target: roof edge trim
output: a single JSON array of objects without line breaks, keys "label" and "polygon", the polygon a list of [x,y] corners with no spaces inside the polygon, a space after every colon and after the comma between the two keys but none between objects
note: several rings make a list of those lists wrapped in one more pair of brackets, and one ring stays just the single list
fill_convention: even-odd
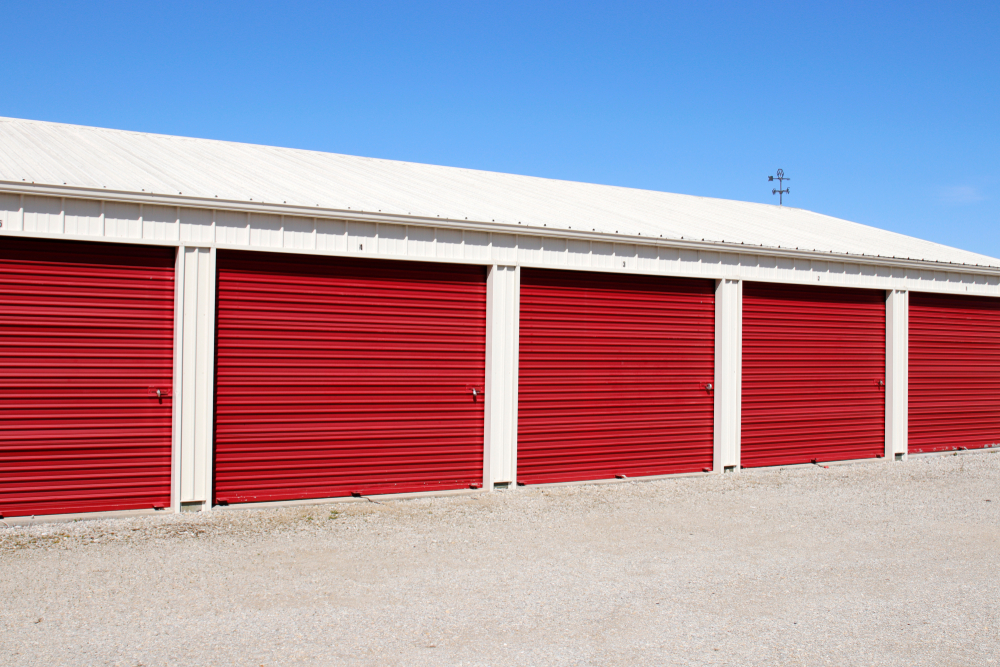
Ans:
[{"label": "roof edge trim", "polygon": [[801,250],[780,247],[621,234],[612,234],[568,229],[526,226],[435,217],[411,216],[327,208],[219,199],[69,186],[49,185],[0,180],[0,193],[111,201],[292,216],[328,218],[347,221],[450,228],[483,232],[540,236],[718,252],[823,261],[836,261],[885,267],[917,269],[1000,276],[1000,267],[844,253]]}]

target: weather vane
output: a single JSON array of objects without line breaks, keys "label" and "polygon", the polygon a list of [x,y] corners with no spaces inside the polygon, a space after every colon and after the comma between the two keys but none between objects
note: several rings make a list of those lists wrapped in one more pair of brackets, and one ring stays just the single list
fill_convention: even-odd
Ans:
[{"label": "weather vane", "polygon": [[784,176],[783,169],[778,169],[776,176],[768,176],[768,181],[771,182],[778,180],[780,186],[776,189],[772,189],[772,194],[779,194],[779,206],[783,205],[783,194],[786,194],[790,192],[790,188],[782,189],[784,179],[785,180],[790,180],[790,178]]}]

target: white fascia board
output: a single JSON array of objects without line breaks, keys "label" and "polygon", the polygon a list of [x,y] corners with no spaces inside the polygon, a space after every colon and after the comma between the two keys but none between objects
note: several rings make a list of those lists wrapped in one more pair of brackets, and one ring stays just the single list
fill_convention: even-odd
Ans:
[{"label": "white fascia board", "polygon": [[[840,253],[831,251],[812,251],[779,247],[621,234],[613,234],[566,229],[443,218],[399,215],[360,211],[298,206],[260,202],[201,198],[162,194],[5,181],[0,181],[0,192],[65,198],[98,200],[180,207],[317,218],[326,218],[347,221],[433,227],[446,227],[451,229],[506,234],[527,234],[552,238],[633,244],[657,247],[798,259],[841,262],[889,268],[917,269],[1000,276],[1000,266],[962,264],[861,254]],[[117,238],[117,242],[151,244],[146,240],[136,239],[132,241]],[[213,242],[199,245],[223,248],[222,244]],[[180,241],[166,241],[162,245],[181,245]],[[65,235],[51,235],[60,238],[69,238]],[[307,251],[306,254],[325,254]]]}]

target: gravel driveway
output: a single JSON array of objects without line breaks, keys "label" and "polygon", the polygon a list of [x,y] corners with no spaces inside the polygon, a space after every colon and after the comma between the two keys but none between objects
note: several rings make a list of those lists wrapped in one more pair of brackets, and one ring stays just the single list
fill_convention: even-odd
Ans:
[{"label": "gravel driveway", "polygon": [[992,453],[824,468],[818,466],[628,483],[520,489],[456,497],[253,510],[224,509],[205,513],[5,528],[0,523],[0,665],[753,665],[1000,665],[1000,583],[997,565],[1000,542],[1000,457]]}]

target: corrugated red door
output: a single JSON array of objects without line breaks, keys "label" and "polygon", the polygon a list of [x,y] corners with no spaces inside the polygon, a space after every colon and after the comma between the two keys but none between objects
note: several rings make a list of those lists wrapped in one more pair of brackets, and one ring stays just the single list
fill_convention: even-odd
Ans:
[{"label": "corrugated red door", "polygon": [[979,448],[1000,443],[1000,298],[911,293],[909,297],[909,418],[908,452],[913,453]]},{"label": "corrugated red door", "polygon": [[174,267],[174,248],[3,238],[0,242],[0,513],[5,517],[145,508],[170,505]]},{"label": "corrugated red door", "polygon": [[885,444],[885,298],[884,291],[746,282],[743,289],[743,351],[741,465],[747,467],[872,458],[883,455]]},{"label": "corrugated red door", "polygon": [[486,273],[485,267],[231,252],[219,252],[215,493],[217,501],[243,502],[459,488],[482,482],[484,419],[482,392],[485,377]]},{"label": "corrugated red door", "polygon": [[528,269],[521,275],[517,480],[525,484],[690,472],[713,466],[713,395],[705,386],[714,380],[714,281]]}]

